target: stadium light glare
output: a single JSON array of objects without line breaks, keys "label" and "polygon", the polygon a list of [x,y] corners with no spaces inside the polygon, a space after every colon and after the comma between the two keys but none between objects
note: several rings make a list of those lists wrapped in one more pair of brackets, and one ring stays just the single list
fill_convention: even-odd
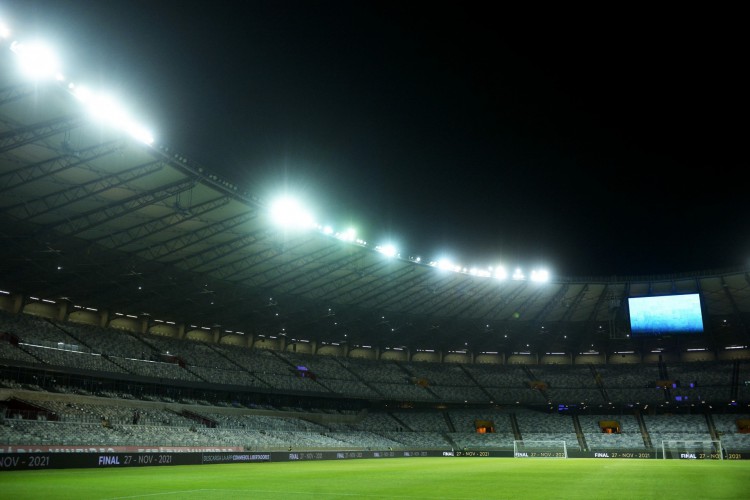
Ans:
[{"label": "stadium light glare", "polygon": [[343,232],[338,234],[338,238],[341,240],[350,242],[355,241],[356,237],[356,230],[353,228],[348,228]]},{"label": "stadium light glare", "polygon": [[[152,132],[134,120],[115,100],[70,83],[67,88],[76,98],[86,105],[87,109],[96,120],[123,131],[142,143],[152,146],[155,140]],[[10,48],[17,56],[20,69],[26,76],[35,79],[55,79],[62,83],[66,79],[60,70],[60,61],[50,46],[40,40],[26,43],[11,41]],[[367,241],[356,238],[353,228],[339,234],[329,226],[317,226],[311,214],[297,205],[290,204],[285,207],[283,203],[272,211],[274,221],[284,226],[301,229],[309,229],[317,227],[324,234],[333,235],[343,241],[354,242],[363,246],[367,245]],[[503,268],[493,269],[469,268],[451,264],[444,260],[437,262],[430,262],[429,265],[441,269],[479,277],[494,277],[498,279],[507,279],[508,274]],[[548,271],[532,271],[531,281],[544,282],[549,281],[550,277]],[[0,18],[0,39],[11,39],[11,30],[8,24]],[[399,252],[391,245],[384,245],[375,249],[390,257],[397,256]],[[526,280],[523,274],[518,268],[511,278],[515,280]],[[421,263],[421,258],[409,257],[412,262]],[[237,188],[229,184],[229,188]]]},{"label": "stadium light glare", "polygon": [[76,85],[73,83],[68,84],[68,89],[72,95],[80,101],[85,104],[89,103],[93,98],[93,93],[88,87]]},{"label": "stadium light glare", "polygon": [[521,268],[516,268],[516,269],[513,274],[512,277],[513,280],[524,280],[525,278],[525,276],[522,271]]},{"label": "stadium light glare", "polygon": [[153,134],[149,130],[138,123],[134,120],[120,103],[111,96],[103,94],[96,94],[87,87],[76,85],[70,82],[68,89],[74,97],[78,99],[85,107],[89,114],[94,120],[119,129],[124,131],[137,140],[148,145],[153,144],[154,140]]},{"label": "stadium light glare", "polygon": [[455,264],[447,258],[443,258],[433,264],[434,266],[439,268],[439,269],[453,272],[460,273],[464,271],[461,265]]},{"label": "stadium light glare", "polygon": [[154,139],[152,133],[133,119],[129,113],[118,100],[111,96],[104,94],[95,94],[84,87],[80,87],[70,86],[75,96],[84,103],[91,117],[96,121],[101,122],[109,126],[122,130],[137,140],[149,145],[153,143]]},{"label": "stadium light glare", "polygon": [[286,196],[276,200],[271,204],[270,213],[273,222],[283,227],[294,229],[309,229],[315,227],[314,216],[300,204],[298,200]]},{"label": "stadium light glare", "polygon": [[6,23],[1,20],[0,21],[0,38],[4,39],[8,39],[11,35],[11,31],[9,27]]},{"label": "stadium light glare", "polygon": [[497,266],[494,270],[494,276],[495,278],[500,280],[504,280],[508,278],[508,273],[504,266]]},{"label": "stadium light glare", "polygon": [[549,281],[549,272],[546,270],[533,270],[531,274],[531,281],[540,282],[545,282]]},{"label": "stadium light glare", "polygon": [[19,66],[22,73],[27,77],[35,80],[44,79],[61,79],[60,63],[54,51],[47,45],[40,41],[33,42],[28,44],[16,41],[11,44],[11,50],[18,56]]},{"label": "stadium light glare", "polygon": [[388,257],[392,257],[396,256],[398,252],[394,245],[390,244],[375,247],[377,251],[383,254]]},{"label": "stadium light glare", "polygon": [[440,269],[445,270],[454,270],[456,266],[454,266],[454,265],[450,260],[443,258],[436,262],[434,265]]},{"label": "stadium light glare", "polygon": [[115,127],[122,128],[128,125],[131,121],[125,109],[112,97],[108,95],[98,94],[91,95],[86,104],[87,109],[91,117],[95,120]]},{"label": "stadium light glare", "polygon": [[155,140],[151,131],[132,120],[127,118],[121,122],[113,123],[113,125],[123,130],[132,137],[138,141],[151,146]]},{"label": "stadium light glare", "polygon": [[476,268],[471,268],[469,272],[471,275],[479,277],[490,277],[491,275],[490,271],[488,270]]}]

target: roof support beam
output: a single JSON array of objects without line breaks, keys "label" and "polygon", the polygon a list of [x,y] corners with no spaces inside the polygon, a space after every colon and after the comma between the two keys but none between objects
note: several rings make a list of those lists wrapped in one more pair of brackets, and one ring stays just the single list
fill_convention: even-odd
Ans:
[{"label": "roof support beam", "polygon": [[155,260],[182,250],[198,242],[206,240],[217,234],[247,223],[256,218],[258,214],[256,210],[251,210],[210,225],[189,233],[175,237],[151,246],[141,251],[137,252],[138,256],[146,259]]},{"label": "roof support beam", "polygon": [[33,95],[36,90],[34,85],[30,83],[21,84],[5,88],[0,91],[0,107],[10,103]]},{"label": "roof support beam", "polygon": [[88,182],[71,186],[66,185],[62,189],[38,198],[6,208],[5,210],[23,221],[28,221],[51,212],[58,212],[62,209],[75,203],[124,185],[135,180],[153,174],[164,166],[159,162],[151,162],[116,173],[96,178]]},{"label": "roof support beam", "polygon": [[111,233],[101,237],[92,239],[93,242],[100,243],[107,247],[122,249],[127,246],[144,239],[151,235],[156,234],[168,228],[177,226],[182,223],[206,214],[229,203],[230,199],[227,197],[220,197],[194,206],[186,213],[178,211],[158,218],[117,231]]},{"label": "roof support beam", "polygon": [[92,147],[77,151],[73,154],[67,154],[0,174],[0,193],[21,186],[28,185],[37,180],[53,175],[114,153],[121,149],[122,141],[118,140],[112,140]]},{"label": "roof support beam", "polygon": [[[124,200],[113,203],[108,206],[85,212],[75,217],[66,219],[66,223],[47,225],[43,231],[48,232],[57,231],[61,237],[76,235],[124,215],[173,196],[181,192],[191,189],[195,183],[191,178],[182,181],[162,186],[156,189],[137,194]],[[156,166],[162,165],[159,162]]]},{"label": "roof support beam", "polygon": [[4,153],[13,149],[32,143],[45,140],[50,137],[70,129],[77,127],[84,119],[84,115],[78,114],[77,115],[67,116],[57,118],[44,122],[22,127],[0,134],[0,153]]}]

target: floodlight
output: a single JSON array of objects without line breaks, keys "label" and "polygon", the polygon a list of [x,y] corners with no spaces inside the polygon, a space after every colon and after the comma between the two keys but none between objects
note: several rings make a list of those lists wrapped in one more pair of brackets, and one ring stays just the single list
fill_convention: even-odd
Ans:
[{"label": "floodlight", "polygon": [[549,272],[546,270],[533,270],[531,274],[531,280],[537,282],[547,282],[549,279]]},{"label": "floodlight", "polygon": [[9,27],[2,21],[0,21],[0,38],[5,39],[9,38],[11,36],[11,32]]},{"label": "floodlight", "polygon": [[148,130],[136,124],[132,123],[133,124],[129,124],[126,130],[132,137],[139,141],[149,145],[153,144],[154,140],[153,134]]},{"label": "floodlight", "polygon": [[490,276],[490,272],[488,270],[476,268],[472,268],[469,270],[469,274],[473,276],[484,277],[488,277]]},{"label": "floodlight", "polygon": [[108,95],[97,94],[89,104],[88,108],[92,116],[96,119],[109,122],[115,125],[122,124],[128,120],[126,111],[114,98]]},{"label": "floodlight", "polygon": [[149,145],[153,143],[154,139],[152,133],[132,119],[127,111],[116,99],[111,96],[103,94],[96,94],[85,87],[80,87],[70,84],[68,87],[72,94],[84,104],[87,110],[93,119],[124,131],[137,140]]},{"label": "floodlight", "polygon": [[338,238],[344,241],[355,241],[356,237],[356,232],[354,228],[348,228],[347,230],[337,235]]},{"label": "floodlight", "polygon": [[315,225],[313,217],[311,213],[302,207],[298,201],[289,197],[284,197],[275,201],[271,206],[270,212],[272,219],[275,223],[285,227],[303,229],[314,227]]},{"label": "floodlight", "polygon": [[93,99],[93,95],[92,91],[88,88],[84,86],[78,86],[72,83],[71,82],[68,86],[69,91],[79,100],[84,103],[89,103]]},{"label": "floodlight", "polygon": [[385,245],[376,247],[376,250],[385,255],[388,257],[392,257],[397,255],[397,251],[395,247],[391,244],[387,244]]},{"label": "floodlight", "polygon": [[41,42],[35,42],[28,44],[17,42],[12,42],[11,49],[19,58],[20,69],[23,74],[33,79],[55,78],[60,79],[60,65],[57,57],[50,47]]},{"label": "floodlight", "polygon": [[508,278],[508,274],[506,269],[502,266],[497,266],[494,271],[494,277],[501,280],[504,280]]},{"label": "floodlight", "polygon": [[437,266],[439,269],[448,270],[455,270],[455,265],[449,260],[445,258],[442,258],[444,259],[440,259],[436,264],[436,268]]}]

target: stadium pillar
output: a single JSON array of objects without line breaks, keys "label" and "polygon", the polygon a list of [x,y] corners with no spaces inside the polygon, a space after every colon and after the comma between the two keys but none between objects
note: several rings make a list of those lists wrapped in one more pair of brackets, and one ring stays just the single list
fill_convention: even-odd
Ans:
[{"label": "stadium pillar", "polygon": [[177,338],[181,340],[185,338],[186,330],[185,325],[184,323],[180,323],[177,327]]},{"label": "stadium pillar", "polygon": [[109,310],[101,310],[99,313],[99,326],[106,328],[109,326]]},{"label": "stadium pillar", "polygon": [[150,325],[150,316],[146,314],[142,314],[140,318],[140,334],[144,334],[148,333]]},{"label": "stadium pillar", "polygon": [[61,321],[65,321],[68,319],[70,304],[69,300],[64,299],[57,303],[58,308],[56,320]]},{"label": "stadium pillar", "polygon": [[13,294],[11,297],[11,311],[14,315],[18,313],[23,309],[24,296],[21,294]]},{"label": "stadium pillar", "polygon": [[217,327],[212,329],[212,340],[214,344],[218,344],[220,340],[220,328]]}]

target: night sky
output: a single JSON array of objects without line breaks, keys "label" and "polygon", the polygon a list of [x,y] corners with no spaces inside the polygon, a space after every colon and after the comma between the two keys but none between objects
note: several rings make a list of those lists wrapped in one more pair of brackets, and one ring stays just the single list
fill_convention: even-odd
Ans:
[{"label": "night sky", "polygon": [[492,2],[290,1],[0,1],[0,12],[19,33],[40,34],[57,46],[68,76],[97,88],[112,89],[152,124],[157,140],[265,200],[284,190],[308,200],[321,222],[343,229],[351,223],[370,244],[395,243],[402,255],[434,260],[444,256],[464,265],[548,266],[557,277],[628,276],[702,271],[750,265],[750,215],[747,206],[747,143],[748,91],[746,42],[742,16],[728,8],[693,11],[628,3],[610,7],[550,9],[542,3],[526,10]]}]

